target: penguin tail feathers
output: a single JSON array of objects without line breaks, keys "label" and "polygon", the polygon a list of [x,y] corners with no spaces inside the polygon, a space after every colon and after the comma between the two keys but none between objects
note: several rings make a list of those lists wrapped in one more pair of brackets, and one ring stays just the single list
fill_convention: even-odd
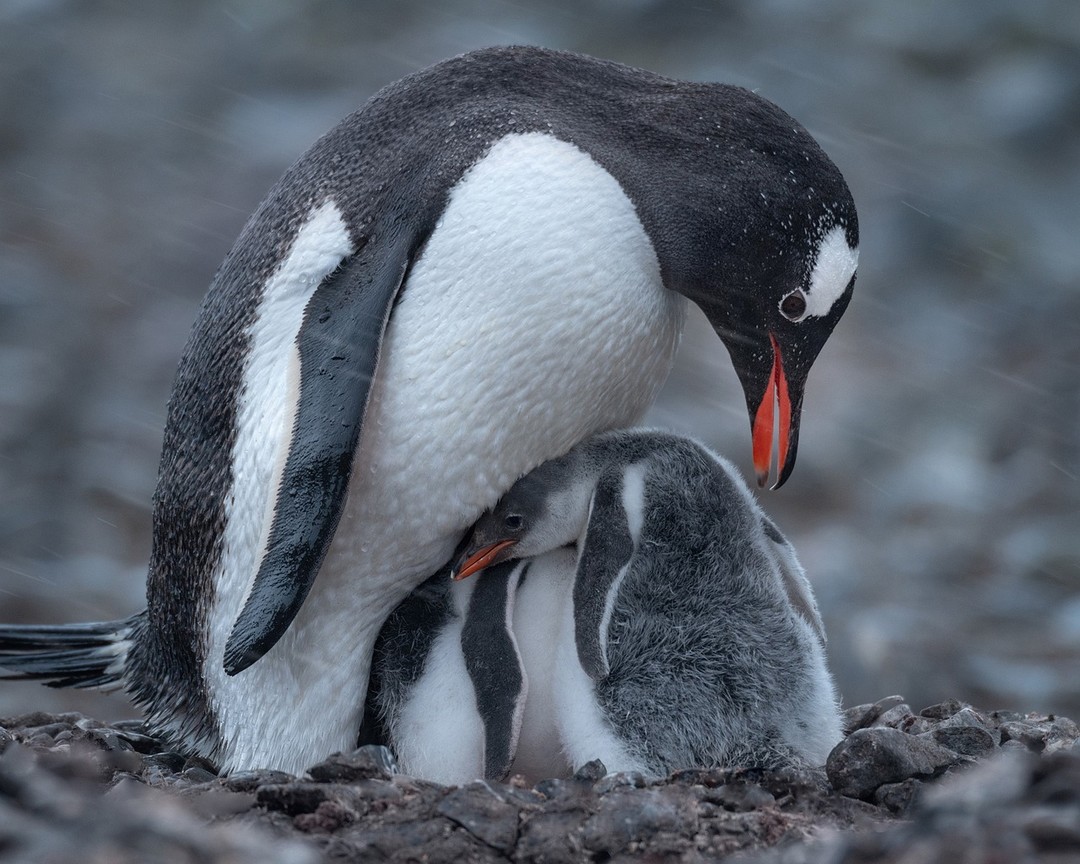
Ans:
[{"label": "penguin tail feathers", "polygon": [[123,620],[108,622],[61,625],[0,625],[0,680],[37,680],[51,687],[97,688],[111,690],[123,687],[126,662],[134,633],[142,622],[142,613]]}]

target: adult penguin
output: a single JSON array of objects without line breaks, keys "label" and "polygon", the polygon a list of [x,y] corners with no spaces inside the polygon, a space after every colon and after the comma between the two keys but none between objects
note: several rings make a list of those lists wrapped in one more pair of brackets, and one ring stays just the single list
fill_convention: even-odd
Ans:
[{"label": "adult penguin", "polygon": [[476,50],[390,84],[318,141],[290,168],[253,215],[213,280],[180,363],[169,407],[154,509],[146,611],[125,621],[69,627],[6,628],[0,634],[0,666],[59,684],[122,685],[145,711],[151,728],[230,771],[263,766],[296,772],[357,740],[374,636],[397,602],[448,559],[467,528],[521,475],[597,431],[633,424],[647,410],[669,370],[688,299],[700,306],[729,351],[747,398],[758,481],[768,478],[775,438],[779,486],[794,467],[803,389],[808,370],[851,298],[857,259],[858,217],[841,173],[801,125],[768,101],[740,87],[677,81],[614,63],[530,46]]}]

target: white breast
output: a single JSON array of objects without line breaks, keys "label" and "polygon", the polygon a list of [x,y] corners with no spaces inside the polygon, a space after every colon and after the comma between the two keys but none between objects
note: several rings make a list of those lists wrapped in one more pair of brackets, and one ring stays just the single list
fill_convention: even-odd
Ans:
[{"label": "white breast", "polygon": [[[597,431],[632,424],[646,411],[669,371],[683,321],[684,301],[662,287],[656,255],[631,203],[614,179],[583,152],[546,134],[506,136],[464,175],[411,275],[390,321],[353,471],[346,509],[325,563],[303,608],[282,640],[254,666],[232,679],[218,672],[224,639],[212,636],[208,684],[226,743],[224,766],[303,769],[334,750],[351,748],[359,725],[373,639],[390,609],[448,558],[460,536],[519,476]],[[227,634],[251,579],[267,516],[258,506],[233,506],[228,513],[230,535],[245,538],[246,547],[227,549],[218,584],[231,586],[212,613],[211,632]],[[274,464],[295,413],[295,395],[285,363],[248,399],[276,399],[289,406],[266,435],[279,439],[250,471],[249,487],[265,491],[252,497],[264,502],[275,484]],[[298,317],[286,326],[282,344],[289,345],[300,323]],[[261,321],[274,298],[267,297],[258,311]],[[237,454],[250,467],[250,454]]]}]

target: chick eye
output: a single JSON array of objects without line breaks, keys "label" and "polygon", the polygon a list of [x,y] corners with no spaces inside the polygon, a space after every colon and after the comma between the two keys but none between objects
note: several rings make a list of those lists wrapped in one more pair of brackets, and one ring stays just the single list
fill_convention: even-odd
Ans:
[{"label": "chick eye", "polygon": [[795,321],[802,317],[806,310],[807,306],[805,295],[799,288],[784,297],[781,301],[779,307],[782,314],[790,320]]},{"label": "chick eye", "polygon": [[521,529],[523,524],[523,517],[518,514],[510,514],[505,517],[504,522],[505,528],[511,531],[517,531]]}]

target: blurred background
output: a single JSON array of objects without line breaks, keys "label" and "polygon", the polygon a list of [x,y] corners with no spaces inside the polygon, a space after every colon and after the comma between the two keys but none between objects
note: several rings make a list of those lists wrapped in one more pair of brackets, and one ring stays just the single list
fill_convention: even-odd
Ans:
[{"label": "blurred background", "polygon": [[[847,705],[901,692],[917,707],[954,696],[987,708],[1055,711],[1080,719],[1080,173],[1080,7],[1072,0],[934,2],[753,0],[550,0],[546,2],[270,2],[263,0],[129,4],[67,0],[0,0],[0,621],[54,622],[115,619],[142,608],[152,495],[171,376],[203,293],[248,215],[278,176],[317,137],[386,83],[448,56],[490,44],[529,43],[593,54],[677,77],[744,84],[776,102],[807,126],[846,174],[860,211],[862,250],[857,294],[809,379],[797,470],[783,490],[760,497],[801,553],[825,616],[832,665]],[[749,423],[727,353],[695,313],[675,370],[650,421],[697,435],[750,471]],[[3,683],[0,716],[35,709],[73,708],[111,720],[134,713],[123,699]]]}]

